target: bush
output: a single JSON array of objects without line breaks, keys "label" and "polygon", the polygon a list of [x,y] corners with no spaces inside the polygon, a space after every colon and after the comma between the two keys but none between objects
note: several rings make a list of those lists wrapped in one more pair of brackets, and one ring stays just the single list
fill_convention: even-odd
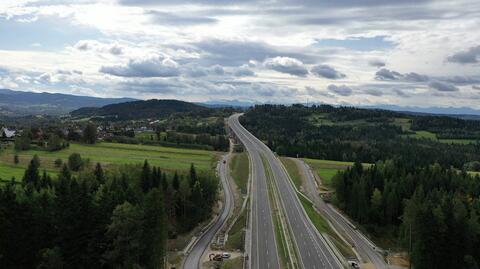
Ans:
[{"label": "bush", "polygon": [[47,150],[50,151],[57,151],[62,149],[66,146],[65,145],[59,136],[55,134],[51,134],[49,138],[47,144]]},{"label": "bush", "polygon": [[82,168],[83,164],[83,162],[80,154],[76,153],[73,153],[69,156],[68,161],[68,166],[70,170],[74,171],[78,171]]},{"label": "bush", "polygon": [[464,165],[464,170],[469,171],[471,171],[480,172],[480,162],[478,161],[471,161],[473,162],[469,162]]},{"label": "bush", "polygon": [[31,149],[30,148],[31,139],[27,136],[21,136],[16,138],[14,144],[15,150],[20,151],[27,150]]},{"label": "bush", "polygon": [[59,159],[56,159],[54,163],[55,167],[60,168],[61,167],[63,163],[62,159],[58,158]]}]

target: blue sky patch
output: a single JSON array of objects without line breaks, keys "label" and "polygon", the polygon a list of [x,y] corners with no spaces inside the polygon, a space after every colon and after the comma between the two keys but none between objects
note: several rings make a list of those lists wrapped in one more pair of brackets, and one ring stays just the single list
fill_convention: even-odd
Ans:
[{"label": "blue sky patch", "polygon": [[93,28],[84,27],[76,25],[72,25],[68,18],[62,18],[54,17],[44,18],[40,17],[37,21],[29,22],[20,22],[13,19],[8,20],[0,17],[0,49],[5,50],[31,50],[54,51],[60,50],[64,48],[68,45],[73,45],[78,41],[84,39],[96,39],[102,36],[100,32]]},{"label": "blue sky patch", "polygon": [[348,49],[352,50],[363,51],[384,50],[392,48],[396,45],[393,42],[386,40],[386,36],[378,36],[374,37],[359,37],[351,38],[343,40],[339,39],[316,39],[316,46],[327,47],[339,47]]}]

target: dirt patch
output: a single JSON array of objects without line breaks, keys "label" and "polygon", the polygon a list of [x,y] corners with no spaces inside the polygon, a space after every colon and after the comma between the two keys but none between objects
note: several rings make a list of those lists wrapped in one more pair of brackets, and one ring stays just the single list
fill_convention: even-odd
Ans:
[{"label": "dirt patch", "polygon": [[376,269],[375,265],[371,263],[362,263],[364,264],[360,264],[360,268],[363,269]]},{"label": "dirt patch", "polygon": [[409,260],[407,254],[405,253],[391,253],[387,258],[389,264],[397,266],[402,267],[408,268],[409,264]]}]

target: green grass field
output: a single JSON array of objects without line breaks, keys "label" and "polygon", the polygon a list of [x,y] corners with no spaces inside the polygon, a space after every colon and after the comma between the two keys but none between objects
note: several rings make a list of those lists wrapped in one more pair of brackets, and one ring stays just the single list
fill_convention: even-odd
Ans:
[{"label": "green grass field", "polygon": [[[353,165],[353,162],[346,162],[326,160],[309,159],[305,158],[304,161],[313,168],[315,172],[319,175],[322,181],[325,186],[331,186],[331,182],[333,177],[340,171],[344,170]],[[367,166],[370,164],[363,164]]]},{"label": "green grass field", "polygon": [[298,190],[300,190],[300,186],[302,185],[302,177],[295,162],[292,159],[284,157],[281,157],[280,159],[287,170],[293,182]]},{"label": "green grass field", "polygon": [[467,144],[474,143],[478,140],[470,139],[438,139],[435,133],[434,133],[427,131],[416,131],[415,134],[407,135],[407,137],[422,139],[422,138],[427,139],[429,139],[443,143],[452,144]]},{"label": "green grass field", "polygon": [[395,118],[393,122],[393,124],[401,127],[403,131],[409,131],[411,128],[411,120],[407,118]]},{"label": "green grass field", "polygon": [[231,175],[234,180],[236,184],[243,194],[247,192],[247,186],[249,174],[249,161],[248,156],[246,152],[242,152],[244,153],[238,153],[234,154],[229,165]]},{"label": "green grass field", "polygon": [[32,157],[36,154],[40,157],[41,163],[41,169],[45,169],[50,173],[54,173],[59,170],[54,165],[55,159],[61,159],[66,163],[70,154],[75,153],[81,154],[82,158],[88,158],[93,163],[99,162],[106,167],[122,165],[123,164],[141,164],[147,159],[152,166],[157,166],[167,170],[188,170],[192,162],[199,171],[209,171],[213,168],[218,157],[217,153],[212,151],[185,149],[173,148],[158,146],[136,145],[112,143],[99,143],[95,145],[71,144],[69,148],[59,151],[51,152],[36,150],[32,150],[17,152],[20,162],[17,166],[13,164],[13,160],[15,152],[11,147],[1,152],[0,153],[0,177],[5,179],[14,176],[18,178],[23,175],[23,171],[27,166]]}]

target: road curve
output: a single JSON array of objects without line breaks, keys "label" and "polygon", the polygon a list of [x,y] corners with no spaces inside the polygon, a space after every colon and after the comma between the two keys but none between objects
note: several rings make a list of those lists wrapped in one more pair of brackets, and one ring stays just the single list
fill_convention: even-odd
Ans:
[{"label": "road curve", "polygon": [[226,164],[231,154],[230,153],[224,156],[223,156],[217,167],[218,173],[221,181],[225,196],[224,204],[222,208],[222,212],[220,215],[208,229],[202,233],[189,252],[185,258],[183,265],[183,269],[197,269],[201,268],[201,260],[203,255],[208,248],[211,242],[217,233],[221,228],[225,225],[226,221],[233,210],[234,205],[233,196],[233,192],[230,183],[228,179],[228,170]]},{"label": "road curve", "polygon": [[256,144],[252,142],[243,130],[238,120],[239,114],[231,116],[228,120],[228,124],[237,137],[242,143],[248,152],[250,157],[252,169],[252,179],[251,200],[252,204],[251,217],[252,229],[250,241],[251,245],[249,256],[249,268],[258,269],[280,269],[279,257],[277,252],[277,248],[271,208],[266,180],[265,169],[259,152]]},{"label": "road curve", "polygon": [[376,247],[359,231],[353,228],[346,219],[338,210],[331,205],[325,203],[319,196],[315,183],[315,179],[312,171],[306,163],[298,159],[291,158],[298,163],[298,167],[302,169],[306,178],[306,190],[309,197],[315,204],[317,208],[334,225],[335,229],[352,242],[355,247],[355,249],[359,254],[363,262],[370,262],[378,269],[388,269],[389,265],[386,263],[381,254],[376,251]]},{"label": "road curve", "polygon": [[[316,229],[306,214],[298,198],[287,173],[280,161],[266,145],[254,136],[238,122],[239,113],[229,118],[229,124],[242,142],[247,145],[247,149],[251,155],[256,154],[258,155],[263,154],[266,158],[272,170],[274,180],[277,187],[281,202],[285,211],[286,217],[293,234],[293,240],[299,253],[299,261],[301,266],[306,269],[318,269],[322,268],[331,269],[343,267],[327,245],[323,238]],[[252,251],[253,259],[255,259],[255,255],[260,258],[259,254]],[[254,267],[254,263],[251,268],[257,268],[262,269],[268,267]],[[252,245],[253,250],[256,245]]]}]

